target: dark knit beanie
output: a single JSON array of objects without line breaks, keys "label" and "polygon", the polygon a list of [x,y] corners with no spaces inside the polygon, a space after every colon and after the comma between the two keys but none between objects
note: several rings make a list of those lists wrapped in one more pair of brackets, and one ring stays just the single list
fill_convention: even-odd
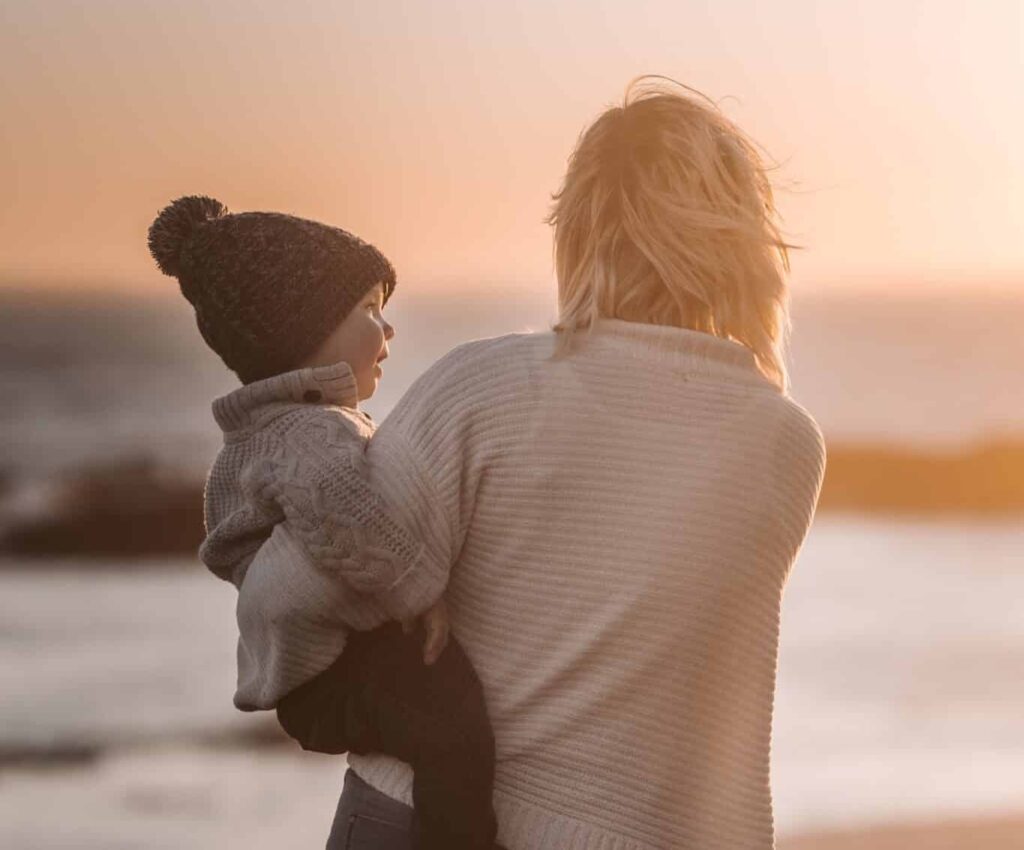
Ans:
[{"label": "dark knit beanie", "polygon": [[374,285],[382,282],[386,302],[396,285],[394,268],[377,249],[342,229],[284,214],[261,212],[232,214],[218,201],[202,196],[181,197],[161,211],[149,229],[147,244],[161,271],[178,279],[182,292],[195,309],[197,324],[204,339],[245,384],[293,369],[316,350]]}]

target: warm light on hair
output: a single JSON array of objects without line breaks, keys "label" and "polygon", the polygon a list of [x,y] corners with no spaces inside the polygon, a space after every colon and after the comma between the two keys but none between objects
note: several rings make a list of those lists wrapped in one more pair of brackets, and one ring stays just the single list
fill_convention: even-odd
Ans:
[{"label": "warm light on hair", "polygon": [[622,106],[608,109],[581,135],[547,221],[554,226],[555,260],[559,294],[559,354],[571,349],[573,335],[601,317],[695,329],[739,342],[751,350],[764,374],[784,390],[788,381],[782,353],[789,327],[786,283],[782,274],[789,269],[786,243],[781,237],[767,170],[754,143],[703,95],[682,94],[661,82],[665,78],[642,77],[629,83]]}]

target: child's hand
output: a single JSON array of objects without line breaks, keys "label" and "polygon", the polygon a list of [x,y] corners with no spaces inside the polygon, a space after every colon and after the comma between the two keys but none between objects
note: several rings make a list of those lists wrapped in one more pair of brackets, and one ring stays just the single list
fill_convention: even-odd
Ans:
[{"label": "child's hand", "polygon": [[[426,635],[424,643],[424,663],[429,666],[433,664],[441,654],[448,642],[449,630],[449,617],[446,604],[443,597],[429,609],[423,613],[421,617]],[[402,623],[403,631],[407,634],[412,633],[415,627],[415,620],[407,620]]]}]

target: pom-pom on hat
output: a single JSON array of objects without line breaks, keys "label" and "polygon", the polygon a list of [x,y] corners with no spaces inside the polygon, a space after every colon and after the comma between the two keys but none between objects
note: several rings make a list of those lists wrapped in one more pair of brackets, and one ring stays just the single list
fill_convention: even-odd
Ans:
[{"label": "pom-pom on hat", "polygon": [[322,343],[375,284],[383,283],[385,303],[396,285],[394,268],[377,249],[342,229],[285,214],[265,212],[231,214],[222,203],[205,196],[185,196],[164,207],[149,229],[148,246],[161,272],[178,279],[182,293],[195,309],[197,324],[204,339],[245,384],[293,369]]}]

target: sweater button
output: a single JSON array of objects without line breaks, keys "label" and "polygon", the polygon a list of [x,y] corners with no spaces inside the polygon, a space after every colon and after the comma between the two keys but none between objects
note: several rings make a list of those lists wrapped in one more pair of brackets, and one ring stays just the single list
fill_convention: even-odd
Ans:
[{"label": "sweater button", "polygon": [[319,402],[322,398],[322,393],[317,390],[307,390],[303,396],[303,401],[310,403]]}]

